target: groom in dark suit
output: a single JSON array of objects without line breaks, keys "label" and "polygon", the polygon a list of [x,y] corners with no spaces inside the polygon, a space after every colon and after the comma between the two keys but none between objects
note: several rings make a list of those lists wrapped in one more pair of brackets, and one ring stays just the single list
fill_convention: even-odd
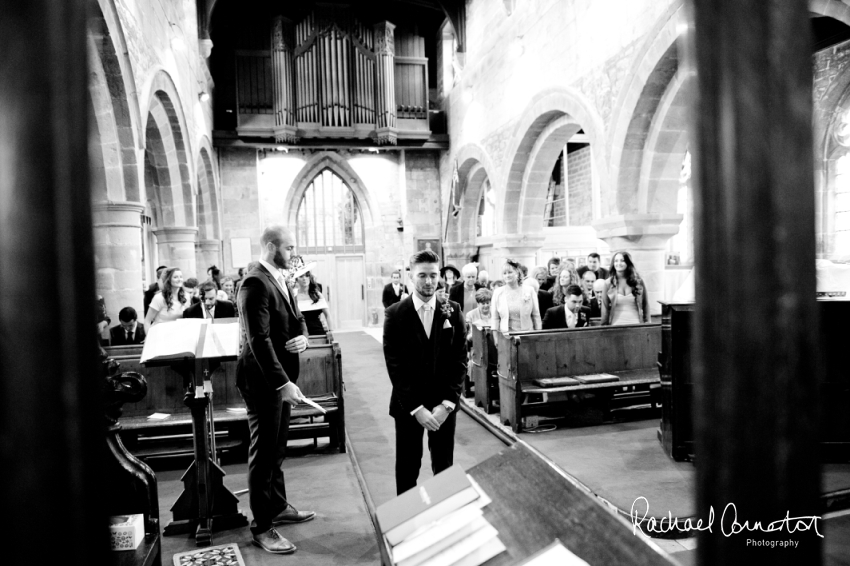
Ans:
[{"label": "groom in dark suit", "polygon": [[248,473],[249,501],[253,516],[251,527],[254,544],[269,552],[283,554],[293,553],[296,547],[278,534],[274,527],[281,524],[305,522],[315,517],[315,512],[297,511],[287,500],[282,468],[289,429],[290,411],[303,397],[296,383],[299,372],[299,356],[308,346],[306,324],[281,270],[286,270],[295,247],[295,238],[291,231],[280,226],[267,227],[261,238],[262,252],[258,266],[249,271],[242,284],[237,298],[242,332],[242,346],[237,368],[237,386],[246,404],[250,434]]},{"label": "groom in dark suit", "polygon": [[425,250],[413,255],[410,262],[414,294],[386,309],[383,342],[387,370],[393,386],[390,405],[390,415],[395,419],[396,445],[395,475],[398,495],[416,486],[421,465],[423,432],[427,430],[433,471],[435,475],[452,465],[457,408],[466,371],[467,354],[465,322],[459,305],[452,301],[438,301],[435,295],[439,278],[439,258],[433,251]]}]

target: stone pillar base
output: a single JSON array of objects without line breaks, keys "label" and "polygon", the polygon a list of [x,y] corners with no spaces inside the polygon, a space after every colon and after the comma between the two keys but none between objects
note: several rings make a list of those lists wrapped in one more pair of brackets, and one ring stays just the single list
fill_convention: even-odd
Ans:
[{"label": "stone pillar base", "polygon": [[633,214],[605,217],[593,223],[597,236],[608,244],[613,255],[616,251],[624,250],[629,252],[641,277],[645,281],[649,294],[649,302],[650,314],[661,314],[661,307],[658,302],[662,297],[664,286],[664,272],[666,264],[666,249],[668,240],[678,233],[683,214]]},{"label": "stone pillar base", "polygon": [[198,229],[194,227],[168,227],[157,229],[153,231],[156,237],[159,257],[159,264],[171,267],[179,267],[183,274],[184,278],[198,277],[196,266],[195,245]]},{"label": "stone pillar base", "polygon": [[111,318],[113,326],[118,324],[118,314],[121,309],[129,306],[136,310],[139,317],[143,316],[142,261],[142,243],[141,216],[145,208],[141,203],[125,202],[97,202],[92,205],[93,217],[93,229],[97,293],[104,297],[108,316]]}]

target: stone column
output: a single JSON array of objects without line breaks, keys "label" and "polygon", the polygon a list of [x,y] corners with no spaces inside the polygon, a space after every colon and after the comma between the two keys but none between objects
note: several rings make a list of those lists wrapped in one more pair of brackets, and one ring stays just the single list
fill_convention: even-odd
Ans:
[{"label": "stone column", "polygon": [[224,271],[223,263],[221,257],[221,241],[207,239],[205,240],[199,240],[195,245],[196,260],[197,272],[196,276],[200,282],[204,281],[207,277],[206,271],[211,265],[215,265]]},{"label": "stone column", "polygon": [[668,240],[678,232],[683,215],[677,214],[651,213],[653,214],[630,214],[605,217],[591,224],[597,232],[597,236],[609,245],[612,254],[621,249],[629,252],[641,277],[645,281],[648,291],[650,314],[661,314],[661,308],[658,302],[662,297],[664,286],[664,272],[666,264],[666,249]]},{"label": "stone column", "polygon": [[470,262],[477,249],[475,245],[466,243],[453,242],[451,243],[445,243],[443,247],[444,255],[446,264],[451,264],[460,269],[466,264]]},{"label": "stone column", "polygon": [[171,267],[179,267],[183,273],[184,278],[198,277],[196,266],[195,247],[195,242],[198,230],[196,227],[168,227],[154,230],[157,241],[159,264]]},{"label": "stone column", "polygon": [[141,215],[144,211],[144,204],[129,202],[98,202],[93,204],[93,229],[97,293],[104,297],[107,311],[113,326],[118,324],[118,313],[124,306],[134,307],[141,318],[143,311],[142,266],[142,244]]},{"label": "stone column", "polygon": [[526,266],[531,270],[534,266],[536,261],[536,255],[542,246],[546,237],[538,233],[536,234],[512,234],[498,235],[494,237],[493,246],[494,255],[497,259],[496,263],[497,273],[490,273],[490,280],[501,279],[501,270],[504,259],[509,258],[517,261]]}]

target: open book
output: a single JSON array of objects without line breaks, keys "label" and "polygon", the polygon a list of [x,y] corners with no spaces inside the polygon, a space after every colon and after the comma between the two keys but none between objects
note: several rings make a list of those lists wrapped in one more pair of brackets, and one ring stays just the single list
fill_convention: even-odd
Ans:
[{"label": "open book", "polygon": [[143,348],[140,362],[179,360],[185,358],[214,358],[237,357],[239,350],[239,324],[235,322],[224,324],[210,324],[208,319],[179,319],[174,321],[155,325],[149,330]]}]

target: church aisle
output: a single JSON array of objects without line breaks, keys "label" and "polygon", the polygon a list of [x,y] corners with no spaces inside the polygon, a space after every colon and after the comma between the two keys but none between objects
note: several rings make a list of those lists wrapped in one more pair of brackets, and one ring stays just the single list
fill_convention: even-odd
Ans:
[{"label": "church aisle", "polygon": [[[381,563],[374,532],[359,484],[347,454],[312,452],[301,457],[298,450],[292,450],[284,464],[287,486],[287,493],[297,508],[316,511],[317,515],[315,519],[306,523],[278,527],[278,532],[297,546],[297,552],[290,557],[270,554],[252,545],[248,526],[214,533],[213,545],[234,543],[238,545],[246,566],[263,566],[278,565],[287,560],[300,566],[373,565]],[[171,519],[170,508],[182,490],[180,479],[188,462],[184,458],[178,466],[171,463],[170,470],[157,471],[161,524],[164,528]],[[185,535],[163,537],[162,557],[164,566],[171,565],[173,554],[195,550],[194,540]],[[247,463],[225,465],[225,485],[233,492],[247,488]],[[240,495],[239,509],[250,519],[251,515],[248,505],[248,493]]]},{"label": "church aisle", "polygon": [[[394,460],[394,423],[388,412],[391,389],[391,383],[387,374],[383,354],[380,329],[371,330],[367,332],[335,332],[334,337],[341,345],[343,375],[346,386],[346,425],[349,439],[373,502],[377,506],[395,497]],[[468,469],[504,449],[505,445],[483,427],[461,411],[458,415],[455,440],[454,463]],[[420,483],[431,476],[429,452],[426,445],[419,479]]]}]

